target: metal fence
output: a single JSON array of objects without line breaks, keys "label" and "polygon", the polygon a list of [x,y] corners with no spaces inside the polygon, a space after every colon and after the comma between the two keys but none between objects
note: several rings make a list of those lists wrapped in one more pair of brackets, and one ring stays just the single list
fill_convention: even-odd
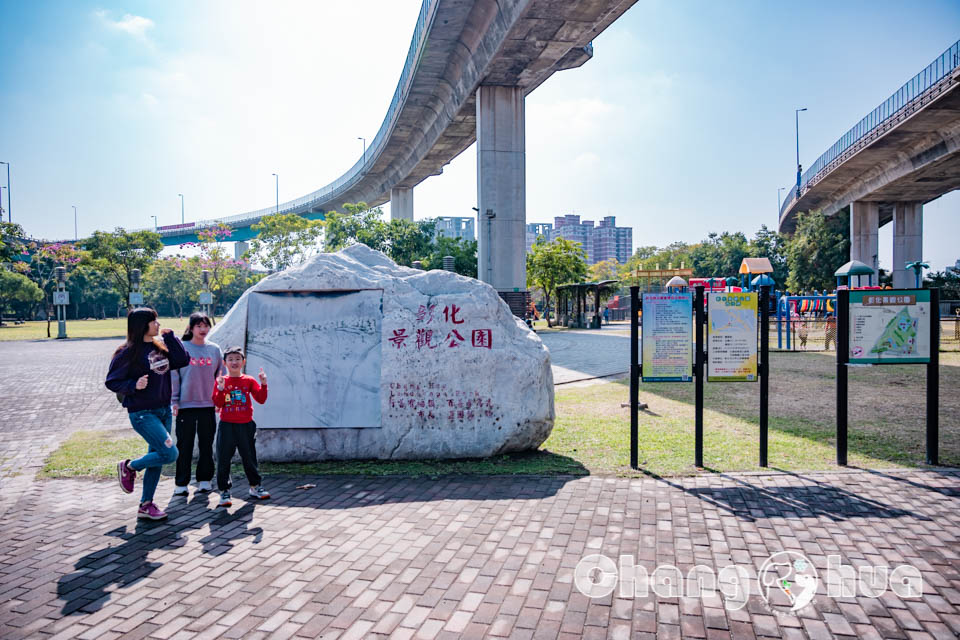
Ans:
[{"label": "metal fence", "polygon": [[[780,349],[776,347],[777,335],[775,324],[771,324],[770,343],[770,351],[835,351],[837,346],[837,326],[835,318],[796,317],[791,320],[789,348],[787,348],[787,340],[784,334]],[[960,351],[960,317],[949,317],[940,319],[940,343],[939,348],[941,352],[954,351]]]},{"label": "metal fence", "polygon": [[[803,174],[801,180],[801,192],[814,184],[838,165],[901,121],[921,106],[937,96],[950,81],[950,76],[954,69],[960,67],[960,40],[959,40],[849,130],[811,165]],[[798,195],[794,192],[781,207],[781,215],[791,207]]]}]

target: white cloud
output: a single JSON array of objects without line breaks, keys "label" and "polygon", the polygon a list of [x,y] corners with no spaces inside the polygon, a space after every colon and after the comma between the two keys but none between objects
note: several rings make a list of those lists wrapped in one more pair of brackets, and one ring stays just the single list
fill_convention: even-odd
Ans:
[{"label": "white cloud", "polygon": [[147,31],[153,28],[155,24],[151,19],[141,16],[126,14],[119,20],[112,20],[106,10],[98,10],[94,12],[104,25],[110,29],[123,32],[147,44],[152,44],[147,35]]}]

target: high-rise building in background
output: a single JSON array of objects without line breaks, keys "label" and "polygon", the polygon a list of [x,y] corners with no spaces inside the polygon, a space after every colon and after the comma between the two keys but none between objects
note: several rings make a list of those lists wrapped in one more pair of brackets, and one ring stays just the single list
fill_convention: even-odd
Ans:
[{"label": "high-rise building in background", "polygon": [[551,223],[528,223],[526,226],[526,252],[530,253],[533,245],[536,241],[538,237],[543,236],[547,242],[551,241],[551,234],[553,226]]},{"label": "high-rise building in background", "polygon": [[[572,242],[580,242],[587,256],[587,264],[593,264],[606,260],[613,259],[622,264],[628,261],[632,253],[632,227],[616,227],[615,216],[604,217],[596,227],[592,220],[580,220],[580,215],[556,216],[551,230],[549,223],[541,223],[527,224],[527,247],[528,253],[538,233],[547,236],[550,241],[560,236]],[[547,232],[543,232],[544,227]]]},{"label": "high-rise building in background", "polygon": [[461,238],[465,240],[475,240],[475,221],[473,217],[447,217],[444,216],[435,218],[435,232],[436,236],[456,238]]}]

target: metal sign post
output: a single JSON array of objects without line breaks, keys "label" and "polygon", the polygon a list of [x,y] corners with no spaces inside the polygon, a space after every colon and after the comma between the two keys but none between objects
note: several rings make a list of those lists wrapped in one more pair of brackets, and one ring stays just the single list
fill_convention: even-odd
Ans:
[{"label": "metal sign post", "polygon": [[704,305],[705,299],[703,286],[696,286],[694,303],[695,313],[695,333],[696,331],[694,370],[695,382],[695,467],[703,468],[703,425],[705,345],[704,330],[705,322]]},{"label": "metal sign post", "polygon": [[931,325],[930,330],[930,359],[927,365],[926,402],[926,435],[927,465],[939,465],[939,340],[940,318],[939,308],[940,290],[933,287],[930,291]]},{"label": "metal sign post", "polygon": [[638,313],[640,306],[638,286],[630,286],[631,311],[630,332],[631,339],[630,392],[630,464],[632,469],[638,469],[638,458],[638,389],[640,373],[638,338]]},{"label": "metal sign post", "polygon": [[69,304],[69,293],[65,289],[66,269],[62,266],[55,269],[56,286],[57,288],[53,295],[53,302],[57,312],[58,328],[58,334],[57,339],[64,339],[68,338],[66,331],[66,308]]},{"label": "metal sign post", "polygon": [[138,269],[133,269],[130,273],[130,279],[131,289],[129,295],[128,303],[132,307],[143,306],[143,295],[140,291],[140,281],[141,271]]},{"label": "metal sign post", "polygon": [[769,382],[768,378],[769,372],[769,315],[770,285],[760,286],[759,304],[760,308],[760,341],[758,371],[760,383],[760,413],[759,418],[760,424],[759,463],[761,467],[768,467],[768,400]]},{"label": "metal sign post", "polygon": [[199,296],[199,300],[203,313],[212,319],[212,294],[209,289],[210,281],[210,271],[205,269],[201,271],[202,286],[202,290]]},{"label": "metal sign post", "polygon": [[[836,389],[837,464],[844,467],[848,461],[848,367],[853,365],[926,364],[926,463],[932,465],[938,465],[939,416],[939,288],[868,291],[841,290],[837,292],[837,362]],[[856,323],[850,318],[856,310]],[[930,327],[923,327],[923,321],[929,321]],[[928,331],[925,340],[924,329]]]}]

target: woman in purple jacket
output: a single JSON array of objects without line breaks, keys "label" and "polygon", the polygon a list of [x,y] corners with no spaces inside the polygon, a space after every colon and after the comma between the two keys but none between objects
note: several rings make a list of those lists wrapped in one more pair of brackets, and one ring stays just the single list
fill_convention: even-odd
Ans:
[{"label": "woman in purple jacket", "polygon": [[137,472],[144,470],[142,495],[137,518],[153,520],[164,520],[168,515],[154,504],[153,499],[160,478],[162,466],[177,460],[178,451],[171,437],[171,370],[181,368],[189,364],[189,358],[182,344],[171,329],[162,329],[162,340],[158,336],[161,332],[156,312],[152,309],[143,307],[132,310],[127,317],[127,341],[115,351],[105,382],[107,388],[122,396],[122,405],[127,408],[133,429],[148,443],[148,453],[137,459],[118,462],[119,483],[123,492],[132,493]]}]

